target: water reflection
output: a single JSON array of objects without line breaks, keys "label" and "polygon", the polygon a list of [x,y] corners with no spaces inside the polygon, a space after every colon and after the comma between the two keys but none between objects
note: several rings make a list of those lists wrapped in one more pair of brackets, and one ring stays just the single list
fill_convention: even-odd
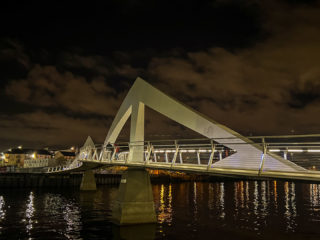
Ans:
[{"label": "water reflection", "polygon": [[171,183],[168,187],[167,191],[165,191],[165,187],[162,183],[160,190],[160,201],[158,211],[158,222],[162,224],[163,223],[165,222],[169,224],[170,225],[172,221],[172,187]]},{"label": "water reflection", "polygon": [[246,196],[246,205],[245,206],[247,210],[249,207],[249,183],[247,180],[246,182],[245,192]]},{"label": "water reflection", "polygon": [[[5,193],[1,192],[0,199],[0,239],[26,239],[30,238],[43,239],[72,239],[182,239],[206,239],[208,233],[214,233],[214,238],[229,239],[255,239],[259,238],[270,239],[272,235],[279,239],[304,239],[314,235],[316,240],[320,234],[320,229],[318,225],[320,221],[320,184],[295,183],[284,181],[228,181],[224,182],[194,182],[152,185],[158,221],[156,225],[147,225],[139,227],[112,227],[110,220],[111,206],[114,201],[113,195],[117,190],[109,187],[101,188],[95,193],[81,193],[76,190],[72,193],[65,190],[57,190],[48,192],[20,190]],[[284,238],[279,237],[279,233],[284,234]],[[8,207],[17,206],[16,210]]]},{"label": "water reflection", "polygon": [[292,182],[291,185],[291,202],[292,214],[293,218],[296,218],[297,214],[296,200],[296,196],[295,183]]},{"label": "water reflection", "polygon": [[318,211],[320,210],[319,207],[320,191],[320,185],[318,184],[310,184],[310,198],[311,208],[312,206],[313,210]]},{"label": "water reflection", "polygon": [[320,222],[320,184],[310,184],[308,187],[309,196],[308,200],[309,204],[308,215],[309,215],[309,219],[308,220],[309,224],[313,222]]},{"label": "water reflection", "polygon": [[214,208],[214,188],[213,184],[209,184],[208,189],[208,208],[209,210],[213,210]]},{"label": "water reflection", "polygon": [[238,194],[239,194],[238,192],[239,182],[235,182],[234,185],[234,196],[235,212],[234,217],[237,218],[238,210],[239,212],[238,205],[238,198],[239,198]]},{"label": "water reflection", "polygon": [[60,194],[52,194],[48,193],[50,194],[46,194],[44,198],[44,210],[47,215],[53,216],[58,215],[61,213],[60,208],[63,204],[62,198]]},{"label": "water reflection", "polygon": [[267,214],[267,206],[268,204],[266,194],[267,194],[266,187],[266,182],[264,181],[262,182],[261,183],[261,213],[262,217],[265,217]]},{"label": "water reflection", "polygon": [[31,191],[28,197],[28,198],[26,206],[25,217],[25,218],[21,221],[26,222],[26,231],[30,236],[30,232],[33,228],[33,224],[36,222],[33,220],[34,212],[35,214],[34,201],[34,196],[32,191]]},{"label": "water reflection", "polygon": [[[4,197],[2,196],[0,196],[0,223],[5,220],[5,213],[6,215],[5,210],[5,204]],[[2,227],[0,224],[0,233],[1,235],[1,231]]]},{"label": "water reflection", "polygon": [[[191,215],[188,223],[186,221],[186,228],[190,227],[197,231],[194,227],[201,223],[209,221],[216,227],[237,226],[236,228],[252,231],[259,235],[271,226],[279,227],[288,232],[295,232],[297,227],[297,221],[298,213],[296,195],[296,184],[287,182],[278,181],[239,181],[230,183],[226,182],[208,183],[200,183],[200,182],[176,184],[164,185],[159,185],[159,200],[158,217],[160,233],[164,233],[164,226],[172,225],[173,217],[178,213],[173,213],[171,209],[178,209],[170,203],[179,201],[179,205],[184,204],[186,208],[182,208]],[[320,189],[318,185],[310,186],[311,193],[310,198],[314,206],[319,206],[319,199]],[[177,194],[172,195],[172,191]],[[179,218],[183,219],[184,215]]]},{"label": "water reflection", "polygon": [[220,209],[221,215],[220,213],[220,218],[224,219],[225,217],[225,213],[224,209],[225,209],[224,205],[225,205],[224,201],[225,197],[224,184],[225,183],[221,182],[219,188],[220,189],[219,193],[220,199],[219,197],[220,203]]},{"label": "water reflection", "polygon": [[286,230],[289,231],[294,232],[296,226],[296,222],[295,219],[297,214],[296,212],[296,208],[295,189],[295,185],[296,184],[292,183],[285,182],[284,184],[285,204],[285,211],[284,215],[286,219]]},{"label": "water reflection", "polygon": [[64,219],[66,222],[65,236],[69,239],[75,239],[80,237],[81,224],[80,211],[78,207],[73,203],[70,203],[66,205],[64,211],[63,210],[64,218]]},{"label": "water reflection", "polygon": [[258,217],[258,204],[259,206],[258,199],[258,185],[257,181],[254,181],[254,190],[253,203],[254,209],[253,207],[253,212],[256,218]]},{"label": "water reflection", "polygon": [[[62,195],[58,194],[46,194],[44,200],[44,211],[46,216],[48,216],[48,222],[55,224],[57,231],[67,239],[80,239],[80,232],[82,224],[81,221],[81,215],[80,210],[76,203],[70,199],[65,199]],[[62,226],[56,224],[58,220]]]},{"label": "water reflection", "polygon": [[[0,221],[4,220],[5,216],[5,204],[4,197],[2,196],[0,196]],[[1,225],[0,227],[1,229]]]},{"label": "water reflection", "polygon": [[277,211],[278,207],[278,202],[277,197],[278,199],[277,186],[277,181],[273,181],[273,187],[274,185],[273,189],[274,203],[275,208]]},{"label": "water reflection", "polygon": [[241,208],[244,208],[244,183],[242,180],[240,183],[240,188],[239,186],[240,190],[240,196],[241,202],[240,200],[241,204]]},{"label": "water reflection", "polygon": [[197,182],[194,182],[193,185],[193,201],[194,213],[193,211],[194,215],[194,219],[192,220],[197,220],[198,211],[197,202]]}]

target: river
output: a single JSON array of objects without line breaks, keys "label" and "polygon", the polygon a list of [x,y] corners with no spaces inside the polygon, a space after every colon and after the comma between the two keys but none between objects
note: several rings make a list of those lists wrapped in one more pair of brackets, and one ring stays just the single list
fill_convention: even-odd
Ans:
[{"label": "river", "polygon": [[99,186],[97,192],[81,192],[77,190],[68,188],[54,189],[1,189],[0,196],[0,239],[140,239],[275,239],[320,239],[320,184],[315,184],[280,181],[225,181],[223,182],[192,182],[157,184],[152,185],[158,222],[155,224],[125,227],[120,228],[112,225],[110,221],[112,204],[115,199],[118,189],[114,186]]}]

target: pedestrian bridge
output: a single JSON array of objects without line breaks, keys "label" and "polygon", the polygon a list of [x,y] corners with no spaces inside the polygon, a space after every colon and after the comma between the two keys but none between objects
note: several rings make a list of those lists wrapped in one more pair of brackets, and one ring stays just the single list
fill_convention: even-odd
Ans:
[{"label": "pedestrian bridge", "polygon": [[[155,88],[140,78],[137,79],[124,100],[111,126],[103,144],[95,144],[89,136],[72,166],[49,168],[47,172],[77,171],[105,165],[110,166],[121,166],[189,172],[229,177],[281,178],[320,181],[320,172],[316,171],[320,157],[320,143],[316,140],[320,139],[320,135],[281,136],[275,137],[266,136],[260,137],[246,137],[186,106]],[[153,141],[144,141],[144,109],[145,105],[200,134],[205,138],[198,139],[188,139]],[[117,138],[123,126],[131,115],[130,142],[124,143],[116,143]]]},{"label": "pedestrian bridge", "polygon": [[[312,143],[304,142],[305,146],[291,141],[287,143],[283,141],[270,141],[269,137],[251,138],[246,137],[214,121],[168,96],[144,81],[138,77],[120,107],[108,132],[104,143],[97,145],[88,137],[77,158],[70,166],[47,170],[51,173],[69,171],[84,171],[80,188],[82,190],[96,190],[95,177],[91,169],[103,166],[127,166],[127,170],[122,176],[117,197],[113,205],[112,214],[112,221],[118,225],[153,223],[157,221],[154,205],[150,177],[146,169],[159,169],[207,174],[228,177],[278,178],[320,181],[320,172],[309,170],[307,163],[299,164],[293,160],[293,154],[312,154],[320,152],[320,143],[313,141]],[[144,141],[144,121],[145,105],[184,126],[202,135],[204,139],[155,141]],[[116,142],[119,133],[131,115],[130,140],[127,144]]]}]

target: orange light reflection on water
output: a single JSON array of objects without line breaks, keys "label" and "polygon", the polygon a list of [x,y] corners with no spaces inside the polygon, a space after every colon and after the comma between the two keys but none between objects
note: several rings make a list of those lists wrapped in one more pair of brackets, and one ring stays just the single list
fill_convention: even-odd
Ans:
[{"label": "orange light reflection on water", "polygon": [[[162,224],[162,223],[166,222],[170,224],[167,225],[170,225],[172,221],[172,186],[171,184],[165,189],[166,188],[162,183],[160,191],[160,203],[158,211],[158,222]],[[164,200],[168,199],[168,201],[167,202]]]}]

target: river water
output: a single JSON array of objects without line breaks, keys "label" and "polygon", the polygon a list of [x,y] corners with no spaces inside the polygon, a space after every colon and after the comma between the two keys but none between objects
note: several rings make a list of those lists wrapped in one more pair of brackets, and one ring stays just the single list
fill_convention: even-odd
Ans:
[{"label": "river water", "polygon": [[118,190],[116,186],[100,186],[95,193],[82,192],[72,189],[42,189],[38,190],[24,189],[0,189],[0,239],[140,239],[272,239],[320,239],[320,184],[312,184],[281,181],[225,181],[223,182],[193,182],[158,184],[153,184],[154,201],[158,220],[156,224],[126,227],[116,227],[110,223],[111,207],[114,201]]}]

